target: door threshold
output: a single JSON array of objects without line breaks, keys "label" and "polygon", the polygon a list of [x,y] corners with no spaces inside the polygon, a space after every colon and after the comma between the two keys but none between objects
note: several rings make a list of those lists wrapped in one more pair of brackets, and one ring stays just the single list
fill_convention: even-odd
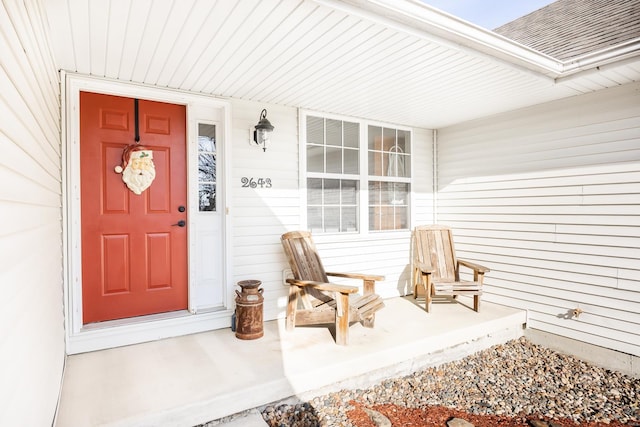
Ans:
[{"label": "door threshold", "polygon": [[187,310],[176,311],[146,315],[120,319],[90,323],[82,326],[81,331],[89,331],[115,327],[120,326],[137,324],[168,319],[174,319],[180,317],[189,316],[192,314]]},{"label": "door threshold", "polygon": [[233,310],[221,308],[208,310],[194,314],[186,310],[100,322],[84,325],[79,331],[70,334],[67,344],[67,354],[75,354],[135,344],[167,338],[218,329],[230,328]]}]

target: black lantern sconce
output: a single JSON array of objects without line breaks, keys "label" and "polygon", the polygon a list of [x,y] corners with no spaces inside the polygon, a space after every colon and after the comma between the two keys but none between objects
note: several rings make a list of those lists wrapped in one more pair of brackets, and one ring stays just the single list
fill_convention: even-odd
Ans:
[{"label": "black lantern sconce", "polygon": [[258,146],[262,146],[264,152],[266,150],[267,146],[270,141],[271,134],[274,128],[266,117],[267,115],[267,110],[263,109],[260,115],[260,119],[257,125],[255,125],[255,129],[253,133],[253,139],[252,144]]}]

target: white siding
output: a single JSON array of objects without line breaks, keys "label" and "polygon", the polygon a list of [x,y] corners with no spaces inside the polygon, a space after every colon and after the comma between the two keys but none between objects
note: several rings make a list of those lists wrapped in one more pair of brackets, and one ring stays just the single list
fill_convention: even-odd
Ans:
[{"label": "white siding", "polygon": [[[296,109],[278,106],[233,100],[232,108],[231,181],[227,186],[230,196],[229,218],[231,222],[232,244],[231,252],[234,284],[241,280],[253,279],[262,280],[264,292],[264,320],[276,318],[284,310],[287,290],[282,283],[282,274],[286,261],[280,243],[280,234],[299,226],[300,216],[300,199],[298,187],[298,117]],[[268,109],[268,118],[275,128],[267,150],[248,144],[259,118],[262,108]],[[271,179],[272,188],[244,188],[241,181],[243,177]]]},{"label": "white siding", "polygon": [[[493,269],[486,277],[487,289],[485,300],[529,310],[529,326],[534,328],[634,355],[640,355],[640,84],[622,86],[443,129],[439,133],[438,172],[438,221],[454,227],[457,248],[461,256],[475,260]],[[584,311],[578,318],[570,315],[576,307]]]},{"label": "white siding", "polygon": [[[232,250],[233,285],[243,279],[261,279],[264,290],[264,315],[266,320],[284,316],[288,289],[283,283],[283,272],[288,266],[280,242],[280,235],[287,231],[307,228],[300,220],[306,206],[300,195],[298,164],[299,158],[298,111],[292,108],[234,100],[233,107],[232,177],[229,186],[231,204],[229,216],[232,224]],[[405,293],[409,278],[409,232],[373,234],[366,236],[314,236],[327,270],[363,272],[385,275],[387,280],[376,289],[380,294],[387,297]],[[414,198],[419,204],[414,213],[418,218],[432,217],[432,131],[416,129],[413,134],[414,142],[413,156],[414,164]],[[262,108],[268,108],[268,118],[275,127],[271,143],[265,152],[249,145],[250,131],[257,122]],[[271,179],[272,188],[243,188],[241,182],[242,177]]]},{"label": "white siding", "polygon": [[0,339],[0,403],[0,425],[22,425],[45,426],[53,423],[64,363],[64,329],[62,283],[60,120],[58,75],[52,59],[40,1],[22,2],[4,0],[0,6],[0,88],[0,183],[0,209],[2,220],[0,227]]}]

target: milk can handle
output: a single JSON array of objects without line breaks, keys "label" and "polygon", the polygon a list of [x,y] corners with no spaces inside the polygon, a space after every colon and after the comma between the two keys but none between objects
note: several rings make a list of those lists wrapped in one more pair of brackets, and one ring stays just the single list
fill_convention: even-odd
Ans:
[{"label": "milk can handle", "polygon": [[265,289],[261,288],[257,290],[259,291],[258,292],[261,294],[262,294],[264,290]]},{"label": "milk can handle", "polygon": [[235,292],[237,295],[237,296],[241,298],[242,297],[241,293],[237,290],[235,290]]}]

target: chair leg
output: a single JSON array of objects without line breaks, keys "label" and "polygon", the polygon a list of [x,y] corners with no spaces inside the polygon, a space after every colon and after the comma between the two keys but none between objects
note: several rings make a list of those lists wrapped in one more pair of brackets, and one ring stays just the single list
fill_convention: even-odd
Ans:
[{"label": "chair leg", "polygon": [[289,295],[287,307],[286,319],[285,326],[287,331],[292,331],[295,327],[296,318],[297,302],[298,304],[297,298],[299,291],[299,287],[290,284],[289,291]]},{"label": "chair leg", "polygon": [[346,294],[336,292],[336,319],[335,323],[336,333],[336,343],[339,345],[347,345],[348,343],[349,312],[349,301],[348,294]]},{"label": "chair leg", "polygon": [[[363,295],[369,295],[375,293],[375,280],[366,280],[366,278],[363,282]],[[375,313],[365,319],[361,322],[364,327],[373,328],[375,319]]]},{"label": "chair leg", "polygon": [[475,295],[474,298],[474,311],[479,312],[480,304],[480,295]]},{"label": "chair leg", "polygon": [[423,282],[425,290],[425,309],[427,313],[430,312],[430,307],[432,299],[432,291],[431,287],[432,285],[430,282],[429,278],[425,275],[424,277],[423,275]]}]

